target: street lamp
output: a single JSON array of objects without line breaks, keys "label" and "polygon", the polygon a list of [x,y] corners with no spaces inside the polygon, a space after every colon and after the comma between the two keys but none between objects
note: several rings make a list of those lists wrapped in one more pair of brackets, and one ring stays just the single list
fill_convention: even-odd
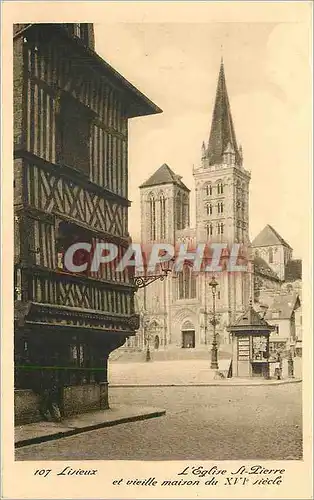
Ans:
[{"label": "street lamp", "polygon": [[172,265],[175,260],[174,256],[172,259],[160,263],[161,273],[162,274],[138,276],[134,276],[132,277],[132,281],[137,290],[141,288],[144,288],[148,286],[157,280],[164,281],[164,280],[172,270]]},{"label": "street lamp", "polygon": [[219,368],[218,363],[218,349],[216,331],[216,326],[218,322],[216,318],[216,289],[218,285],[218,283],[215,278],[214,276],[213,276],[209,284],[212,290],[213,304],[213,317],[211,321],[211,323],[213,327],[213,337],[211,353],[211,369],[215,369],[217,370]]},{"label": "street lamp", "polygon": [[149,318],[145,317],[147,318],[143,318],[144,340],[145,338],[146,344],[146,362],[147,362],[151,361],[150,346],[150,339],[151,335],[148,329],[150,322]]},{"label": "street lamp", "polygon": [[293,352],[294,344],[290,343],[290,346],[288,354],[288,377],[290,378],[294,378],[294,369]]}]

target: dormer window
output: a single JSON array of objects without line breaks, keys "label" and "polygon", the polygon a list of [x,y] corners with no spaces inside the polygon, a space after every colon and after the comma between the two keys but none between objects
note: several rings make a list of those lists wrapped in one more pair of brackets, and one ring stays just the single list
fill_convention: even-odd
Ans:
[{"label": "dormer window", "polygon": [[75,37],[80,39],[86,46],[94,50],[94,43],[93,28],[91,24],[85,23],[69,23],[71,24],[66,24],[70,34]]}]

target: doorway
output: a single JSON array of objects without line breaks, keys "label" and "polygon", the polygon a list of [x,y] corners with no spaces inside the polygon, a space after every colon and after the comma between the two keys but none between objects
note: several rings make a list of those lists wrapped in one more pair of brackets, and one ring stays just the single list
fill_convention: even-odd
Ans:
[{"label": "doorway", "polygon": [[182,348],[195,348],[195,331],[193,330],[188,330],[186,331],[182,331]]}]

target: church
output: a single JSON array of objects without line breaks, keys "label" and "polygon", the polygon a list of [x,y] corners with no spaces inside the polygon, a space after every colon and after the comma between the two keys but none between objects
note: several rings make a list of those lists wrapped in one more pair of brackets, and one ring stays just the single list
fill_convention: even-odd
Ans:
[{"label": "church", "polygon": [[[225,243],[229,249],[235,242],[247,250],[246,271],[231,272],[225,269],[213,275],[218,283],[215,298],[218,343],[221,348],[230,342],[227,326],[234,323],[252,300],[258,309],[263,306],[264,297],[268,297],[268,318],[270,313],[272,301],[282,295],[283,285],[288,281],[301,283],[301,261],[292,260],[292,248],[269,224],[251,243],[249,236],[249,187],[251,175],[244,165],[242,148],[237,141],[226,84],[223,59],[220,66],[209,140],[202,144],[199,164],[193,168],[196,222],[194,229],[190,225],[190,190],[179,176],[166,163],[157,169],[153,175],[140,186],[141,200],[141,240],[143,244],[161,243],[184,244],[192,248],[203,242]],[[190,265],[185,264],[181,272],[170,273],[164,281],[157,281],[137,292],[137,305],[141,320],[141,327],[135,338],[128,339],[125,347],[143,349],[148,345],[154,350],[177,348],[184,349],[209,348],[212,341],[212,324],[213,297],[209,283],[213,276],[210,272],[195,273]],[[296,308],[301,304],[296,300]]]}]

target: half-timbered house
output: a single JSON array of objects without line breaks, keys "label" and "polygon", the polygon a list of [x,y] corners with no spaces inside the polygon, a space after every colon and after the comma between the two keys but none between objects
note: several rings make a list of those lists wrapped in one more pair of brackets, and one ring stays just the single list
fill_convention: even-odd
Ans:
[{"label": "half-timbered house", "polygon": [[64,265],[64,251],[74,242],[111,242],[118,245],[120,257],[129,244],[128,217],[128,119],[157,113],[162,111],[95,53],[93,24],[20,24],[14,26],[14,168],[15,260],[14,264],[15,286],[15,390],[16,417],[19,422],[36,418],[36,396],[33,390],[43,374],[52,373],[61,391],[61,410],[67,415],[91,409],[108,407],[107,374],[107,359],[110,352],[123,344],[128,336],[133,336],[138,326],[138,318],[134,309],[134,287],[128,272],[116,273],[113,267],[105,266],[94,272],[88,269],[83,273],[68,272]]}]

